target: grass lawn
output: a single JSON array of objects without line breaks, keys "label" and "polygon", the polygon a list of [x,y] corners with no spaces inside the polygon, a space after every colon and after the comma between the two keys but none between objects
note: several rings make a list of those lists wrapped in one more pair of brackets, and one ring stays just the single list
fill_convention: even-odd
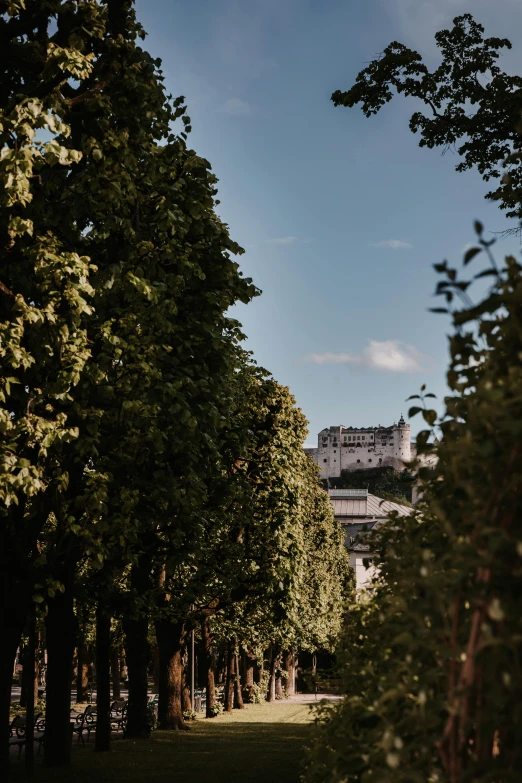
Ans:
[{"label": "grass lawn", "polygon": [[[303,749],[311,729],[312,714],[308,704],[277,702],[273,704],[248,705],[247,709],[209,719],[201,718],[190,724],[191,728],[188,732],[154,732],[151,741],[139,741],[115,739],[110,754],[93,753],[94,737],[85,748],[73,745],[72,764],[70,768],[46,770],[38,760],[35,772],[34,783],[171,783],[298,783]],[[19,764],[13,759],[12,768],[12,781],[23,781],[23,757]]]}]

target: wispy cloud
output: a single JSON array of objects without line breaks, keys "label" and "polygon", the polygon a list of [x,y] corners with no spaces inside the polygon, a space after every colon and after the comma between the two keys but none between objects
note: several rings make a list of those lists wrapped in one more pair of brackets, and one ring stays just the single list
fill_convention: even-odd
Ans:
[{"label": "wispy cloud", "polygon": [[369,345],[358,354],[329,352],[321,353],[311,353],[306,356],[304,360],[317,364],[341,364],[356,367],[389,372],[400,373],[418,372],[426,369],[430,362],[430,357],[423,354],[414,346],[399,340],[376,341],[370,340]]},{"label": "wispy cloud", "polygon": [[394,250],[401,249],[412,249],[413,245],[410,243],[402,240],[390,239],[379,241],[378,242],[370,243],[371,247],[379,248],[394,249]]},{"label": "wispy cloud", "polygon": [[226,100],[220,108],[220,111],[233,116],[242,116],[251,114],[253,111],[252,105],[239,98],[235,97]]},{"label": "wispy cloud", "polygon": [[283,245],[304,244],[308,244],[313,240],[294,236],[284,236],[282,237],[275,237],[268,240],[268,242],[272,244]]}]

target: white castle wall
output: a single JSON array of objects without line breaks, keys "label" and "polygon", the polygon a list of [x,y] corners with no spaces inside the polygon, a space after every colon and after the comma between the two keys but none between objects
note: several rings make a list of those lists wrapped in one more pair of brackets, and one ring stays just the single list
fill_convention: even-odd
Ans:
[{"label": "white castle wall", "polygon": [[404,469],[404,463],[409,461],[412,457],[410,435],[410,427],[401,416],[399,423],[388,427],[357,428],[340,425],[322,430],[318,435],[318,448],[306,448],[305,450],[320,468],[322,478],[339,477],[342,470],[351,470],[384,466],[391,466],[399,470]]}]

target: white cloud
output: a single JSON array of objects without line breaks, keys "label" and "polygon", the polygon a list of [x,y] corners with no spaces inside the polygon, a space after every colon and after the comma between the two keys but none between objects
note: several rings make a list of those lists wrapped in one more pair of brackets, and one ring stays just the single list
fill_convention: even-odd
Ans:
[{"label": "white cloud", "polygon": [[405,241],[393,239],[389,239],[373,243],[369,243],[371,247],[380,248],[395,249],[412,249],[413,245],[410,243]]},{"label": "white cloud", "polygon": [[251,114],[253,110],[252,106],[246,102],[237,97],[227,99],[220,109],[223,112],[233,116],[242,116]]},{"label": "white cloud", "polygon": [[407,343],[397,340],[378,341],[370,340],[369,345],[358,354],[325,352],[321,354],[313,353],[307,355],[304,360],[317,364],[342,364],[350,366],[397,373],[424,371],[429,363],[430,359],[413,346]]},{"label": "white cloud", "polygon": [[284,245],[303,244],[307,244],[311,242],[311,239],[307,239],[301,238],[294,236],[284,236],[282,237],[275,237],[269,240],[268,241],[272,244]]}]

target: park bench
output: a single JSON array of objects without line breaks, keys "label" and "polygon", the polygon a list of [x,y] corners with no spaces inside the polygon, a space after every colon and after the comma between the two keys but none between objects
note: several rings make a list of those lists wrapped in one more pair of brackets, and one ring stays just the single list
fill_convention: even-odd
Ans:
[{"label": "park bench", "polygon": [[13,746],[18,747],[18,755],[20,758],[21,751],[26,742],[25,731],[25,719],[21,716],[15,716],[11,722],[10,726],[9,741],[9,747]]},{"label": "park bench", "polygon": [[111,730],[120,731],[124,731],[127,719],[127,702],[124,700],[117,700],[111,705],[110,716]]},{"label": "park bench", "polygon": [[85,745],[84,736],[83,738],[84,733],[87,733],[87,739],[89,742],[91,731],[96,731],[96,725],[97,715],[95,707],[88,705],[82,713],[79,713],[76,717],[73,732],[78,734],[78,745],[81,741],[83,745]]},{"label": "park bench", "polygon": [[336,694],[334,695],[340,694],[341,690],[341,684],[340,679],[336,678],[330,678],[322,680],[315,680],[315,693],[322,693],[331,695]]},{"label": "park bench", "polygon": [[[11,722],[9,736],[9,747],[18,747],[18,758],[20,756],[22,749],[27,743],[26,728],[26,717],[18,715]],[[45,732],[45,720],[42,713],[36,713],[34,720],[34,726],[33,741],[38,743],[38,754],[40,751],[44,740]]]}]

